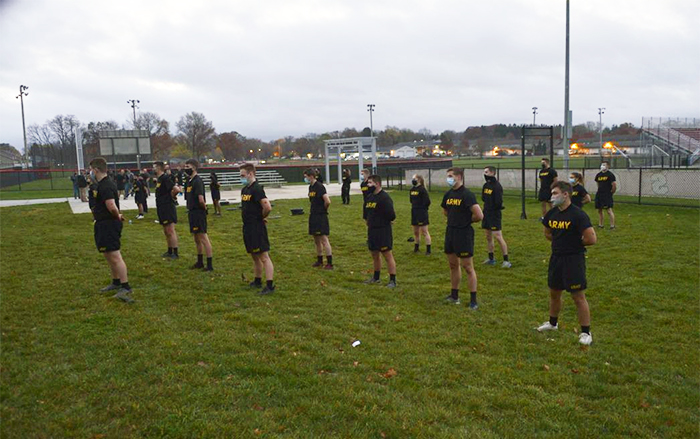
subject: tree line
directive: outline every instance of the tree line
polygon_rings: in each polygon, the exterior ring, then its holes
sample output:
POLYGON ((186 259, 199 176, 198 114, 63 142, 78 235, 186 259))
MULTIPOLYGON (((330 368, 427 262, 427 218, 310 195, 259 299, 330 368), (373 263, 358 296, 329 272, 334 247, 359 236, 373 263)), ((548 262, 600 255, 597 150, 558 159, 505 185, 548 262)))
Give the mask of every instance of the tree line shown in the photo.
MULTIPOLYGON (((42 124, 29 125, 27 132, 30 147, 28 153, 35 167, 49 167, 53 166, 76 167, 76 145, 77 132, 82 131, 82 142, 84 157, 88 160, 99 155, 99 132, 103 130, 130 129, 145 130, 149 132, 153 160, 185 159, 191 157, 231 162, 279 157, 317 157, 324 153, 324 140, 355 137, 369 137, 371 133, 369 126, 359 130, 351 128, 323 133, 308 133, 300 137, 286 136, 269 142, 246 136, 236 131, 217 132, 212 123, 202 113, 192 112, 181 117, 173 127, 156 113, 142 112, 133 120, 120 124, 115 121, 100 121, 84 124, 73 115, 58 115, 42 124)), ((522 125, 493 124, 469 127, 462 131, 446 130, 440 133, 434 133, 426 127, 417 131, 390 125, 374 133, 379 148, 389 147, 406 142, 439 141, 442 150, 463 154, 483 153, 491 148, 494 140, 515 141, 520 138, 522 125)), ((573 127, 573 141, 597 138, 599 134, 597 122, 588 122, 573 127)), ((603 136, 632 135, 640 132, 631 122, 604 128, 603 136)), ((562 127, 555 127, 555 136, 559 136, 562 127)))

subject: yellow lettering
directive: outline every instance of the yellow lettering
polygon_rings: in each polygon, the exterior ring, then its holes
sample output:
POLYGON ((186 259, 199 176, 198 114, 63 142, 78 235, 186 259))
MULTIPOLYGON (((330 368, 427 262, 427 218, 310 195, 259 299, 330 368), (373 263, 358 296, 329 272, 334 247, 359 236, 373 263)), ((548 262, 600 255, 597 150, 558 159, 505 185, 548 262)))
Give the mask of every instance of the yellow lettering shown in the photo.
POLYGON ((188 188, 187 186, 187 191, 188 193, 191 192, 192 188, 190 185, 188 188))
POLYGON ((248 194, 244 194, 246 195, 242 195, 242 201, 250 201, 252 199, 252 195, 248 194))
POLYGON ((158 184, 157 182, 156 189, 158 189, 161 185, 160 181, 158 184))
POLYGON ((581 288, 581 284, 575 284, 577 285, 572 285, 568 288, 572 290, 576 289, 580 289, 581 288))
POLYGON ((484 189, 483 193, 489 195, 493 193, 493 190, 491 189, 484 189))
POLYGON ((312 198, 316 196, 316 192, 309 192, 309 195, 308 193, 309 198, 312 198))
POLYGON ((412 191, 411 190, 410 195, 415 196, 419 195, 421 193, 417 191, 412 191))
POLYGON ((368 187, 366 186, 364 186, 361 188, 362 192, 366 192, 368 189, 368 187))
POLYGON ((550 220, 549 219, 548 224, 550 228, 555 229, 567 230, 569 229, 571 225, 571 221, 560 221, 550 220))
POLYGON ((446 203, 448 205, 460 206, 462 202, 462 200, 460 199, 451 199, 451 198, 447 200, 446 203))
POLYGON ((373 209, 376 208, 377 204, 376 202, 367 202, 365 207, 369 209, 373 209))

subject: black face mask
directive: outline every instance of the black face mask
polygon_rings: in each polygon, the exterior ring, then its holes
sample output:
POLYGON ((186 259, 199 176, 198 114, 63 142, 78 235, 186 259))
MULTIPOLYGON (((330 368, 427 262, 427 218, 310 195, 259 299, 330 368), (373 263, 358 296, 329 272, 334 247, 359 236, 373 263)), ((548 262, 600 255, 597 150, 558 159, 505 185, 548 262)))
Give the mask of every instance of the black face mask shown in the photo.
POLYGON ((542 170, 543 169, 547 168, 546 167, 546 166, 543 162, 541 165, 542 170))
POLYGON ((193 169, 189 168, 187 168, 183 171, 189 176, 191 176, 193 173, 194 172, 193 169))
POLYGON ((485 180, 488 182, 488 181, 492 181, 496 179, 495 176, 492 176, 484 175, 485 180))
POLYGON ((417 186, 418 185, 418 181, 415 179, 414 178, 411 182, 413 186, 417 186))

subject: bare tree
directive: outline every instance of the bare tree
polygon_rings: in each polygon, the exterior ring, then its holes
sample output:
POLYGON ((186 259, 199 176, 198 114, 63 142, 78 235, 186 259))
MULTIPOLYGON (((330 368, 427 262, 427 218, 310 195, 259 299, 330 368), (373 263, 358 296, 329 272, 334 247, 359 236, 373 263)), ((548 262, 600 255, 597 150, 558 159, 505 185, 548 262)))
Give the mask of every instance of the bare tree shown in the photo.
POLYGON ((207 154, 212 149, 215 144, 215 138, 216 132, 211 122, 207 120, 203 114, 195 112, 191 112, 182 117, 176 124, 179 134, 179 141, 187 146, 195 158, 199 158, 207 154))

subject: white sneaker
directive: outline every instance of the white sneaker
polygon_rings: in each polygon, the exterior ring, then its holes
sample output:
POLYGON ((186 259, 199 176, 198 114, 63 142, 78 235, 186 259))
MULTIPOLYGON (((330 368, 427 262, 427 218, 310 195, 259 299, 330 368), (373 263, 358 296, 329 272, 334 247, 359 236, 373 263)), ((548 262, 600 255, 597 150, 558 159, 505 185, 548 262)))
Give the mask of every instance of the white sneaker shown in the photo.
POLYGON ((592 337, 590 334, 581 332, 579 335, 579 343, 583 345, 590 345, 592 342, 592 337))
POLYGON ((503 268, 511 268, 512 266, 512 264, 508 261, 504 261, 501 266, 503 268))
POLYGON ((136 219, 139 220, 144 218, 144 216, 142 215, 137 215, 136 219))
POLYGON ((541 325, 537 328, 535 329, 539 332, 551 331, 554 330, 554 331, 558 330, 558 325, 555 326, 551 325, 549 321, 547 321, 541 325))

